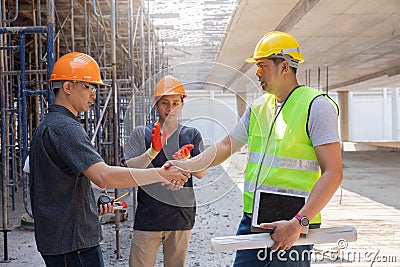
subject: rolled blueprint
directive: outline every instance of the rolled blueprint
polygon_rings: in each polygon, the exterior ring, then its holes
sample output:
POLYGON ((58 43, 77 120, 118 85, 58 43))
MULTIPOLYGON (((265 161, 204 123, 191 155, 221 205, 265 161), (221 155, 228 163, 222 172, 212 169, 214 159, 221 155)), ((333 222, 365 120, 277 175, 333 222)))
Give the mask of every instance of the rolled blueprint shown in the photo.
MULTIPOLYGON (((235 250, 252 249, 270 247, 275 243, 271 238, 269 233, 262 233, 260 234, 253 234, 234 236, 218 237, 211 239, 211 250, 215 252, 228 251, 235 250)), ((315 229, 310 229, 306 237, 300 237, 294 245, 303 245, 318 244, 346 242, 352 242, 357 240, 357 232, 355 228, 351 226, 342 226, 340 227, 335 227, 315 229)))

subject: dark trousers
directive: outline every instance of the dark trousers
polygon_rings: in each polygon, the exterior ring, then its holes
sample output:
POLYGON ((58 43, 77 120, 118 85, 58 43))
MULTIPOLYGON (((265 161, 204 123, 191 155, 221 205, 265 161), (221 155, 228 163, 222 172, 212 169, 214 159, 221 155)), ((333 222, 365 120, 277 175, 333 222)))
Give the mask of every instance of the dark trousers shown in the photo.
POLYGON ((42 255, 43 258, 47 267, 104 267, 104 263, 102 253, 100 246, 91 247, 59 255, 42 255))

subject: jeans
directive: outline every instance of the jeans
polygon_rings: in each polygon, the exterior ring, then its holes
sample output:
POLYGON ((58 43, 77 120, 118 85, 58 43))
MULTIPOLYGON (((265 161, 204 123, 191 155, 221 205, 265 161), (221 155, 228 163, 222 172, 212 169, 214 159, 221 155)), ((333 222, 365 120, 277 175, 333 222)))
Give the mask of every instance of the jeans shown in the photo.
POLYGON ((91 247, 71 252, 65 254, 55 255, 42 255, 43 258, 47 267, 104 267, 104 263, 102 253, 100 246, 91 247))
MULTIPOLYGON (((272 252, 271 249, 267 248, 256 249, 240 250, 237 251, 233 267, 303 267, 309 267, 311 259, 311 253, 314 245, 303 245, 301 246, 292 246, 289 250, 272 252)), ((243 217, 238 228, 237 235, 254 234, 251 230, 251 218, 244 214, 243 217)), ((311 228, 317 228, 315 227, 310 227, 311 228)))

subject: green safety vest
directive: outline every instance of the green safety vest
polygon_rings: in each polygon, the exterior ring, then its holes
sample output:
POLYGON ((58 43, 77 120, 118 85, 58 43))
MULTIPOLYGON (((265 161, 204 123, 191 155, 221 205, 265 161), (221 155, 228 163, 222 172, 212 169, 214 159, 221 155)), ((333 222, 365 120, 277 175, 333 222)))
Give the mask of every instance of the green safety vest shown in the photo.
MULTIPOLYGON (((318 96, 323 95, 323 93, 314 89, 309 87, 301 86, 292 91, 285 102, 280 111, 275 114, 276 102, 276 97, 271 94, 265 94, 256 100, 250 107, 250 120, 248 132, 248 148, 249 150, 248 161, 245 172, 244 197, 244 212, 248 213, 252 213, 254 193, 257 184, 257 189, 269 189, 275 191, 299 194, 307 196, 321 175, 321 173, 314 148, 308 134, 307 125, 310 107, 313 100, 318 96)), ((318 214, 310 223, 321 223, 321 215, 318 214)), ((337 110, 336 104, 328 97, 337 110)))

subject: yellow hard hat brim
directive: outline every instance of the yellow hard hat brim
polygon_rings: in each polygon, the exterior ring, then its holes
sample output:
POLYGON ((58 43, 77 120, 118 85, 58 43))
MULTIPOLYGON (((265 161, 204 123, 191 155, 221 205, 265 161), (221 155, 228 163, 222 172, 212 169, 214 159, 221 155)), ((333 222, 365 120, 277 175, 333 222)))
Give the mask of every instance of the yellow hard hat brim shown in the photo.
POLYGON ((248 63, 252 63, 256 62, 256 59, 254 58, 247 58, 244 60, 248 63))

